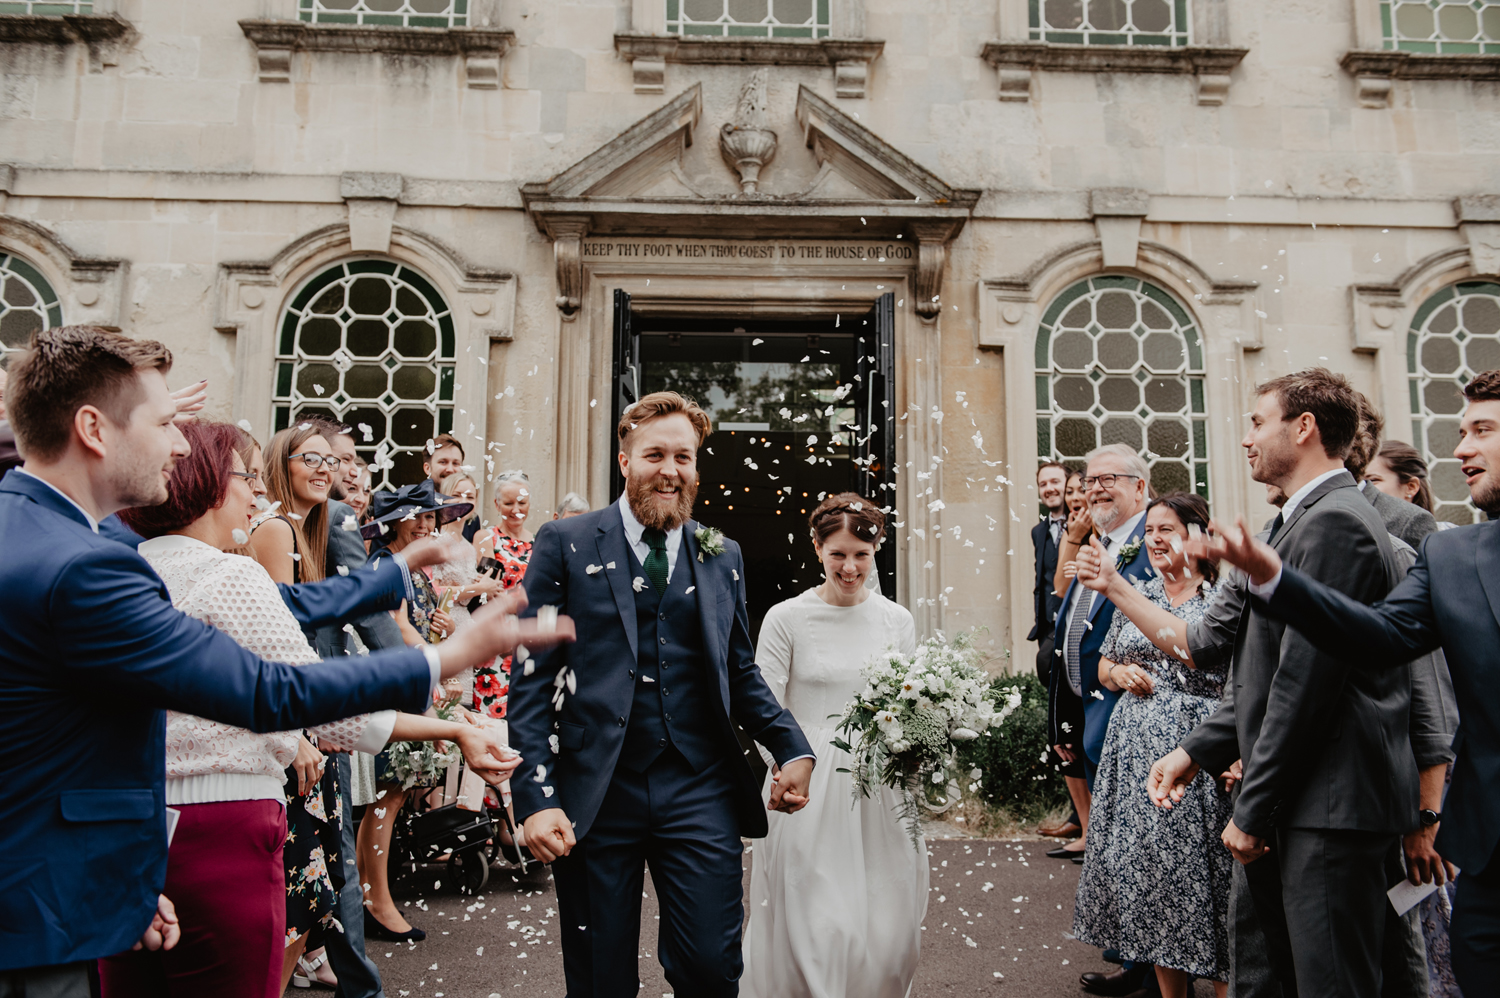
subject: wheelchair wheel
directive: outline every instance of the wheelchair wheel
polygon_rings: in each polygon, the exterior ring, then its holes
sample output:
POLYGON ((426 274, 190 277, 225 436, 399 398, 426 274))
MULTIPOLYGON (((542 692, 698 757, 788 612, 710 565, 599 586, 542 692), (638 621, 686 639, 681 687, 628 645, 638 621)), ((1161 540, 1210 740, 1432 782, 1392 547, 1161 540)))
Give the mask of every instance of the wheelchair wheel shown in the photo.
POLYGON ((461 892, 466 895, 475 895, 482 891, 488 883, 490 872, 489 858, 485 848, 476 848, 453 853, 449 863, 450 871, 461 892))

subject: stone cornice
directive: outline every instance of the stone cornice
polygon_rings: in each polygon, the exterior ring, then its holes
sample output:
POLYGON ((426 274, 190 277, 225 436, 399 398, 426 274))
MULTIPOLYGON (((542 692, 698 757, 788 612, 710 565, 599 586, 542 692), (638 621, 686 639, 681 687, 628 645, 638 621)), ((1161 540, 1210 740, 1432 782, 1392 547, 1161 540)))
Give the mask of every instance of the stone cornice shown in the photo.
POLYGON ((1231 72, 1247 54, 1248 49, 1219 46, 1160 47, 1156 46, 1080 45, 1033 42, 1007 42, 991 41, 984 44, 981 56, 1000 73, 1000 99, 1005 100, 1029 100, 1030 75, 1036 71, 1095 73, 1114 72, 1193 75, 1199 79, 1198 104, 1224 104, 1231 72))
POLYGON ((29 43, 68 44, 76 42, 94 43, 119 38, 133 29, 130 23, 117 15, 41 15, 7 14, 0 16, 0 43, 29 43))
POLYGON ((1456 80, 1500 81, 1500 54, 1436 54, 1393 51, 1351 50, 1341 57, 1340 65, 1357 80, 1359 101, 1363 107, 1382 108, 1389 106, 1389 95, 1393 79, 1456 80))
POLYGON ((289 20, 247 19, 238 22, 244 34, 257 48, 260 80, 264 82, 288 82, 290 78, 290 53, 294 51, 357 53, 387 53, 436 56, 464 56, 468 73, 468 86, 478 89, 499 89, 499 60, 515 41, 515 33, 507 29, 479 28, 432 28, 315 24, 289 20))
POLYGON ((839 97, 860 98, 866 96, 869 65, 883 53, 884 42, 879 40, 847 39, 800 40, 796 39, 692 37, 644 34, 616 34, 615 47, 620 56, 632 62, 636 93, 663 93, 666 63, 712 65, 830 66, 835 68, 836 91, 839 97))

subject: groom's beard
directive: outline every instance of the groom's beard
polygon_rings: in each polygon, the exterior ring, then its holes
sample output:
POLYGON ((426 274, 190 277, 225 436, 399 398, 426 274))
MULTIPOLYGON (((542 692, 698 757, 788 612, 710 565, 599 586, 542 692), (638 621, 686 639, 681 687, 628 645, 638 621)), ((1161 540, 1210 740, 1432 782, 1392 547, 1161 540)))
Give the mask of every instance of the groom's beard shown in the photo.
POLYGON ((675 529, 690 519, 697 492, 697 482, 679 477, 675 483, 678 488, 675 504, 665 507, 659 504, 654 493, 656 486, 663 481, 658 475, 643 479, 628 479, 626 483, 627 500, 634 515, 643 526, 659 529, 665 532, 675 529))

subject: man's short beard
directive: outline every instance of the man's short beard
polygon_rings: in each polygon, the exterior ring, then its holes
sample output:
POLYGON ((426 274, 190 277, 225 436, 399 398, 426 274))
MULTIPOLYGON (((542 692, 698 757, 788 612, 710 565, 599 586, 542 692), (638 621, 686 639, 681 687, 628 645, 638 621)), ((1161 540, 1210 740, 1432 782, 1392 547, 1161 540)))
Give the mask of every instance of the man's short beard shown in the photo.
POLYGON ((1283 435, 1276 450, 1264 450, 1260 452, 1258 465, 1252 472, 1252 479, 1265 485, 1275 485, 1284 480, 1296 469, 1297 461, 1287 430, 1287 425, 1283 423, 1283 435))
POLYGON ((1101 509, 1095 506, 1089 506, 1089 512, 1097 531, 1101 534, 1106 534, 1122 520, 1122 514, 1117 500, 1109 505, 1108 509, 1101 509))
POLYGON ((658 475, 643 479, 627 479, 625 491, 632 512, 642 525, 666 531, 673 530, 691 518, 697 490, 697 481, 679 478, 676 483, 679 489, 675 505, 663 510, 654 499, 654 487, 663 480, 658 475))
POLYGON ((1493 518, 1500 515, 1500 483, 1490 482, 1490 477, 1487 473, 1485 477, 1481 482, 1480 488, 1471 492, 1471 499, 1476 507, 1493 518))

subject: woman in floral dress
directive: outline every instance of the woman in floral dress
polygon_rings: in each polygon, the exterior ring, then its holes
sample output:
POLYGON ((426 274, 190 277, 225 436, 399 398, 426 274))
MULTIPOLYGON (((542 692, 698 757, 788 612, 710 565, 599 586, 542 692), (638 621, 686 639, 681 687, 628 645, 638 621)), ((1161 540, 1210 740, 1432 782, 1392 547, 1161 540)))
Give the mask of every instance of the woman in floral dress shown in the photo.
MULTIPOLYGON (((1226 674, 1197 669, 1162 652, 1123 614, 1117 612, 1100 651, 1099 678, 1108 689, 1125 692, 1111 716, 1095 781, 1086 854, 1075 903, 1074 935, 1090 946, 1117 949, 1124 960, 1153 963, 1164 998, 1186 997, 1190 976, 1213 980, 1219 998, 1226 994, 1229 965, 1227 915, 1232 859, 1219 840, 1232 812, 1230 801, 1207 773, 1200 773, 1171 810, 1154 807, 1144 790, 1152 762, 1165 755, 1219 706, 1226 674)), ((1144 537, 1155 576, 1136 585, 1151 601, 1189 624, 1202 619, 1216 592, 1217 567, 1209 563, 1189 564, 1181 551, 1190 523, 1207 530, 1208 504, 1195 495, 1171 492, 1149 505, 1144 537)))
MULTIPOLYGON (((501 590, 508 590, 522 584, 532 549, 533 535, 524 526, 529 513, 529 480, 523 471, 511 470, 495 476, 495 505, 500 517, 500 523, 478 537, 477 548, 481 566, 487 557, 498 563, 501 590)), ((512 661, 509 655, 495 662, 495 667, 475 669, 473 707, 488 717, 505 718, 512 661)))

